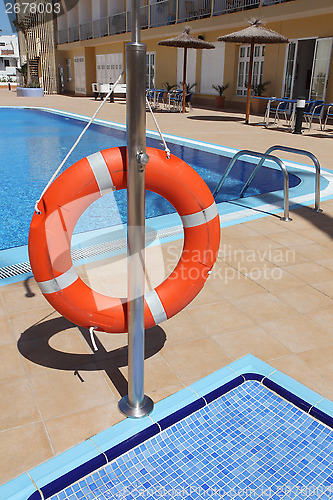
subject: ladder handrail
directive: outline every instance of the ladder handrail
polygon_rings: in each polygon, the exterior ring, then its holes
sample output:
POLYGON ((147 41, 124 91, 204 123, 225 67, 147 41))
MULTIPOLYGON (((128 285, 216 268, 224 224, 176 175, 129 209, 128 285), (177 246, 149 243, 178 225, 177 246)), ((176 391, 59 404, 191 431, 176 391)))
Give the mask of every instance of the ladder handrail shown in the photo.
MULTIPOLYGON (((272 146, 265 151, 265 155, 266 154, 270 155, 271 152, 277 150, 308 156, 312 160, 314 164, 316 169, 315 192, 315 206, 314 211, 318 212, 322 212, 322 209, 320 207, 320 165, 319 161, 316 156, 312 153, 303 149, 295 148, 287 146, 276 145, 272 146)), ((244 193, 254 178, 257 172, 264 162, 262 158, 253 171, 251 175, 243 187, 240 196, 242 197, 244 193)))
POLYGON ((309 157, 313 162, 316 169, 315 190, 315 206, 314 210, 317 212, 321 212, 320 205, 320 164, 318 158, 312 153, 308 151, 302 149, 289 147, 287 146, 276 145, 271 147, 264 153, 269 154, 275 150, 279 150, 292 153, 298 154, 309 157))
POLYGON ((283 161, 279 158, 275 156, 264 153, 246 150, 241 150, 236 153, 232 158, 226 170, 222 176, 215 190, 214 189, 213 197, 215 197, 221 188, 226 178, 229 174, 236 161, 242 156, 248 156, 260 158, 259 162, 250 176, 251 182, 259 168, 262 166, 265 160, 268 159, 278 164, 282 171, 284 176, 284 216, 280 219, 286 221, 290 221, 289 214, 289 176, 288 171, 283 161))

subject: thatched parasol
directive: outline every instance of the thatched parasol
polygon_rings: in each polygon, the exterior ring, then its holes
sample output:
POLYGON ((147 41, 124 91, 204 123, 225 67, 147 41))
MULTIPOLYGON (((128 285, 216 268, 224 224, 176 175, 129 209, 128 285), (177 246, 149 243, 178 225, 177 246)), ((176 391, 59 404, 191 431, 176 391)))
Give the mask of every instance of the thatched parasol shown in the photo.
POLYGON ((262 26, 261 21, 256 19, 250 21, 250 26, 239 31, 219 37, 218 38, 219 41, 251 44, 249 67, 246 113, 245 123, 248 123, 249 119, 250 107, 251 92, 252 70, 253 66, 254 44, 288 43, 288 39, 282 35, 276 32, 262 26))
POLYGON ((186 80, 187 53, 187 48, 202 49, 213 49, 215 48, 214 44, 210 43, 198 38, 194 37, 189 34, 190 30, 190 27, 185 27, 183 33, 175 37, 158 42, 158 45, 177 47, 181 47, 184 48, 183 76, 183 91, 182 112, 185 113, 186 80))

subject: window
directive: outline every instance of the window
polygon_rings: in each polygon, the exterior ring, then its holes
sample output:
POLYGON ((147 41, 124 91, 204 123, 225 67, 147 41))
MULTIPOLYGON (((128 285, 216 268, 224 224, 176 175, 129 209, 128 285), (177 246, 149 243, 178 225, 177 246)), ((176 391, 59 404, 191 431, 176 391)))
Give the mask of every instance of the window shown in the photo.
POLYGON ((154 88, 155 86, 155 52, 147 52, 146 57, 146 84, 147 88, 154 88))
POLYGON ((6 45, 5 42, 0 42, 0 46, 5 46, 6 45))
POLYGON ((4 61, 4 65, 5 67, 9 67, 10 65, 10 61, 6 59, 4 61))
POLYGON ((72 72, 71 63, 71 59, 66 59, 66 66, 67 78, 67 82, 71 82, 72 80, 72 72))
MULTIPOLYGON (((237 83, 237 95, 241 96, 245 96, 247 94, 248 78, 249 65, 250 55, 250 45, 242 45, 239 50, 238 78, 237 83)), ((252 76, 252 80, 251 84, 256 85, 262 82, 264 59, 265 45, 255 45, 254 50, 254 54, 252 76)))

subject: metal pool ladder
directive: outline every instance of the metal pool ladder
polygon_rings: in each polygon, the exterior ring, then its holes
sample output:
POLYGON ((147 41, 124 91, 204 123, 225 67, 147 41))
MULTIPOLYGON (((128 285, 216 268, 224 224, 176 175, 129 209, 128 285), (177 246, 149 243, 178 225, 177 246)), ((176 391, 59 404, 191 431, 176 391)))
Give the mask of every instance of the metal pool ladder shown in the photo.
MULTIPOLYGON (((253 157, 260 158, 259 162, 256 166, 245 185, 247 187, 253 179, 257 172, 259 168, 263 165, 265 160, 268 159, 276 163, 281 169, 283 173, 284 177, 284 215, 280 219, 284 221, 290 221, 289 212, 289 175, 286 167, 283 161, 276 156, 258 152, 246 150, 241 150, 234 155, 229 164, 226 170, 222 176, 215 190, 214 189, 213 197, 215 198, 217 194, 220 190, 236 161, 242 156, 249 156, 253 157)), ((242 194, 244 190, 243 187, 242 194)))
MULTIPOLYGON (((315 187, 315 207, 313 210, 317 212, 322 212, 322 209, 320 207, 320 165, 319 161, 315 155, 308 151, 301 149, 286 146, 276 145, 272 146, 266 150, 265 155, 270 155, 272 151, 278 150, 297 154, 309 157, 313 162, 316 170, 315 187)), ((248 180, 245 184, 241 192, 240 196, 242 197, 243 195, 254 178, 257 172, 264 162, 264 159, 261 159, 257 166, 256 166, 248 180)))
POLYGON ((267 149, 265 153, 260 153, 251 151, 243 150, 236 153, 230 162, 225 172, 222 176, 218 185, 213 194, 214 198, 221 188, 226 178, 229 174, 231 169, 240 156, 246 155, 260 158, 260 160, 244 185, 240 194, 240 197, 242 197, 266 159, 269 159, 276 162, 282 170, 284 175, 284 215, 280 220, 290 221, 289 214, 289 175, 284 162, 275 156, 271 155, 272 152, 278 150, 297 154, 309 157, 313 162, 316 170, 315 185, 315 206, 313 210, 316 212, 322 212, 320 205, 320 165, 319 161, 315 155, 308 151, 296 148, 286 146, 276 145, 267 149))

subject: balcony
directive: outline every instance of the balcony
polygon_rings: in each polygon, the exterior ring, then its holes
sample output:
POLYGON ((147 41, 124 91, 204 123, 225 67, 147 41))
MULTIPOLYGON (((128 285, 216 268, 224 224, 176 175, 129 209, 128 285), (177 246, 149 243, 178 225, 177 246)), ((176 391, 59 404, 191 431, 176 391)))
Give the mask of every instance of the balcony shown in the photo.
MULTIPOLYGON (((141 29, 153 28, 177 23, 181 23, 204 18, 222 15, 237 11, 241 11, 258 8, 260 4, 260 0, 162 0, 150 5, 142 6, 140 15, 141 29)), ((67 29, 58 31, 58 44, 66 43, 94 38, 119 34, 131 31, 131 12, 123 12, 110 17, 97 20, 67 29)), ((294 0, 262 0, 263 7, 275 4, 280 4, 294 0)))
POLYGON ((109 24, 108 22, 109 28, 109 35, 121 34, 126 32, 127 23, 126 18, 126 12, 125 12, 109 17, 109 24))

